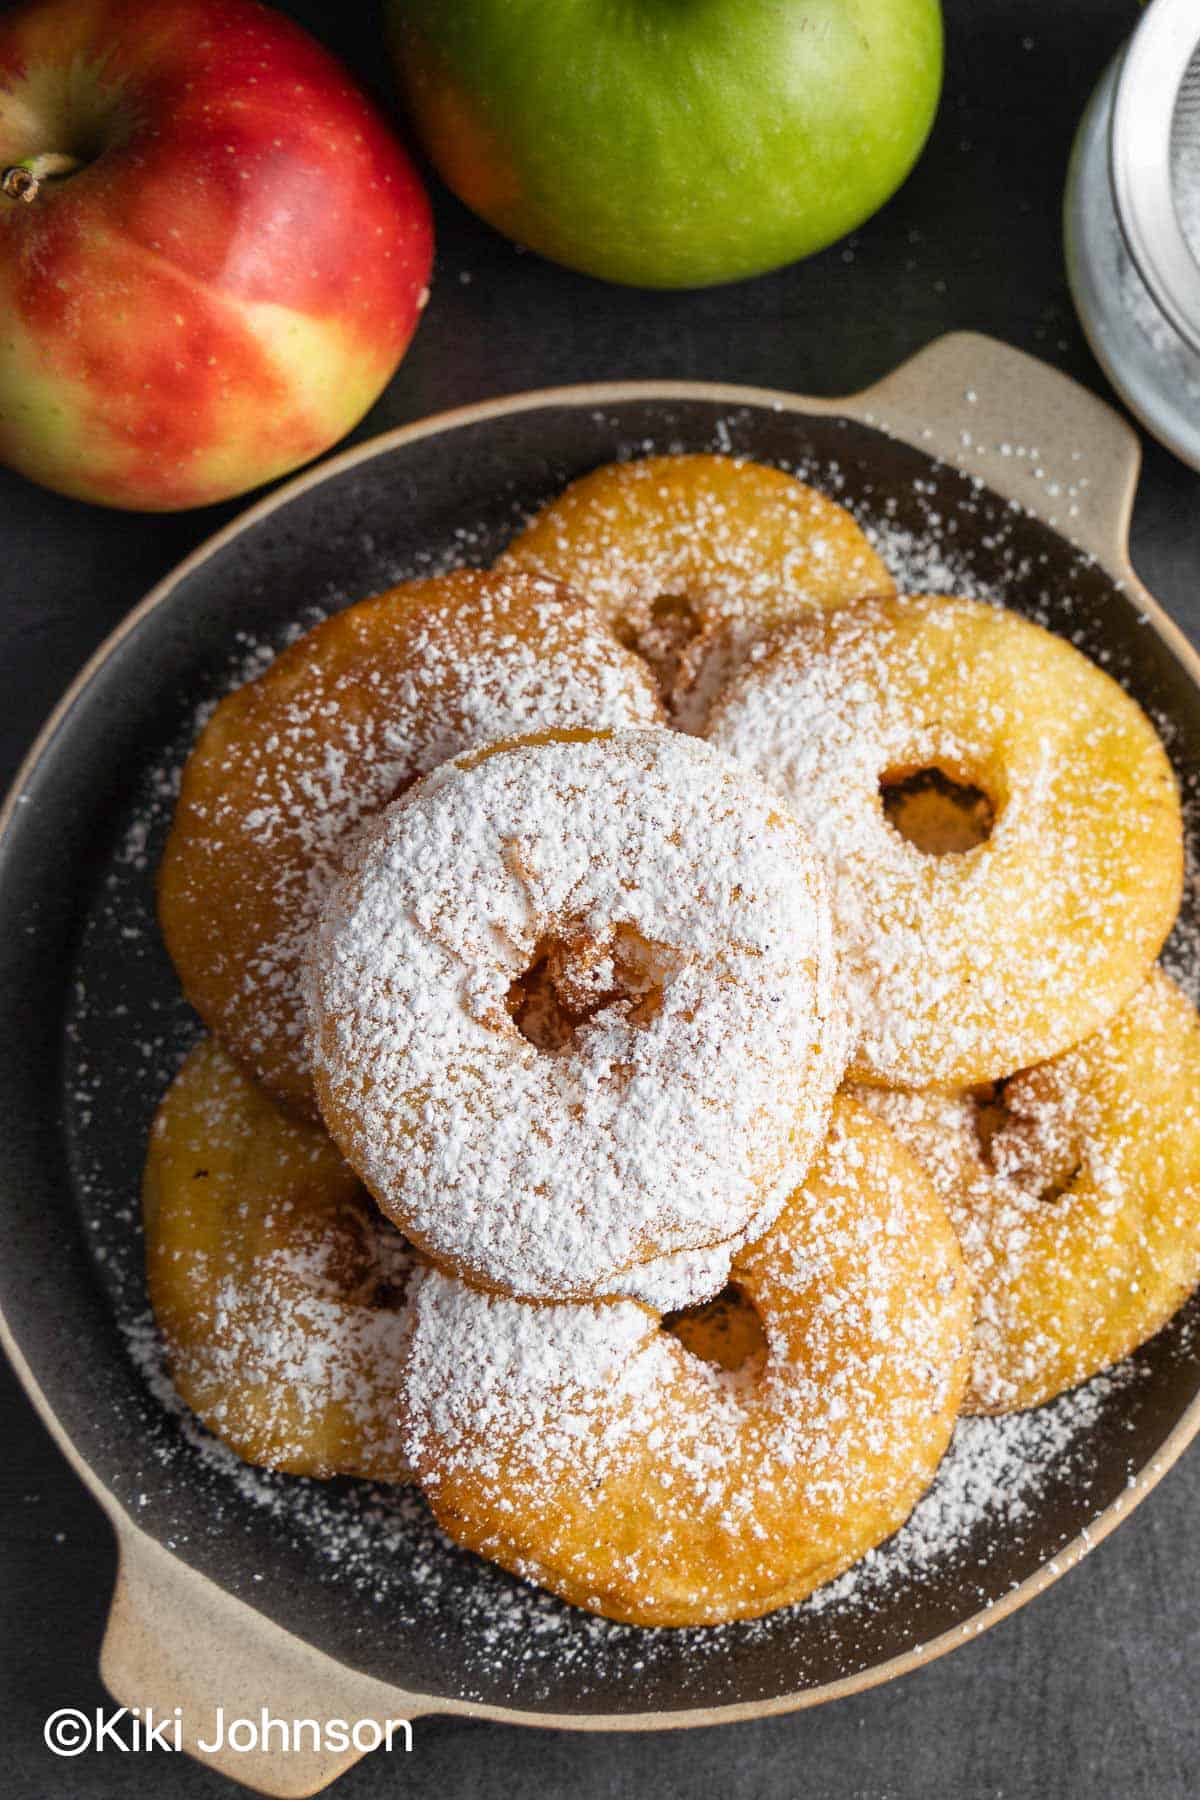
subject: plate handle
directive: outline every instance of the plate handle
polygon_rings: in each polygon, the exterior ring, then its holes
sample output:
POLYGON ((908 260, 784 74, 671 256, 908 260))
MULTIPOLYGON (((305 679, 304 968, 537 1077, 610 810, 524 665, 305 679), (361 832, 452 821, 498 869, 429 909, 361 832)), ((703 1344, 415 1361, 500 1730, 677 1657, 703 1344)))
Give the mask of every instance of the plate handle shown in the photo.
MULTIPOLYGON (((278 1800, 295 1800, 321 1792, 374 1747, 374 1735, 367 1726, 361 1747, 328 1748, 328 1722, 375 1721, 383 1732, 389 1720, 414 1720, 418 1704, 399 1690, 349 1669, 305 1644, 193 1570, 126 1521, 118 1525, 119 1570, 100 1658, 101 1680, 120 1705, 153 1710, 156 1724, 167 1720, 167 1740, 172 1743, 176 1716, 181 1746, 195 1758, 248 1787, 278 1800), (263 1708, 274 1721, 315 1721, 315 1731, 302 1726, 285 1749, 281 1728, 268 1729, 265 1743, 240 1749, 228 1744, 229 1723, 242 1717, 254 1721, 261 1741, 263 1708), (218 1708, 224 1708, 224 1730, 219 1729, 218 1708)), ((406 1738, 397 1725, 391 1742, 401 1748, 406 1738)))
POLYGON ((1040 516, 1119 576, 1129 574, 1128 533, 1140 462, 1137 434, 1111 407, 1060 371, 988 336, 965 332, 946 335, 924 348, 879 383, 839 404, 838 409, 903 439, 958 468, 1040 516))

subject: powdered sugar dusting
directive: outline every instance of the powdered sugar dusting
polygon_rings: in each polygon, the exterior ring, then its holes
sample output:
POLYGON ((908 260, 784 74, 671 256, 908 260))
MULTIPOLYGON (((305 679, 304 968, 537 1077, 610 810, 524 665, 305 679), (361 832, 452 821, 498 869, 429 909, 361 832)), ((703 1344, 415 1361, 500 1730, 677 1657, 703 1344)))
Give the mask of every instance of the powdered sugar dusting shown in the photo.
POLYGON ((399 1443, 408 1325, 406 1293, 412 1267, 411 1248, 379 1214, 322 1131, 281 1114, 212 1039, 194 1049, 162 1101, 150 1136, 143 1190, 147 1282, 176 1383, 194 1410, 248 1460, 306 1474, 354 1473, 392 1480, 408 1478, 399 1443))
MULTIPOLYGON (((1194 1005, 1200 1006, 1200 769, 1184 769, 1181 783, 1184 826, 1184 876, 1180 913, 1162 956, 1163 967, 1172 979, 1188 996, 1194 1005)), ((1168 747, 1172 741, 1164 721, 1155 720, 1168 747)))
POLYGON ((402 1480, 403 1460, 397 1445, 399 1415, 403 1401, 403 1363, 408 1321, 402 1309, 347 1304, 333 1284, 321 1292, 321 1272, 310 1255, 277 1251, 262 1258, 252 1273, 224 1275, 213 1295, 213 1329, 205 1345, 173 1348, 174 1375, 214 1430, 240 1445, 248 1457, 288 1467, 319 1459, 328 1414, 345 1413, 354 1429, 349 1471, 402 1480))
POLYGON ((712 750, 673 733, 620 732, 607 738, 531 745, 445 766, 365 832, 329 905, 314 950, 313 1024, 319 1095, 330 1128, 371 1190, 406 1232, 440 1262, 516 1293, 545 1297, 612 1293, 614 1278, 651 1258, 710 1247, 740 1234, 798 1185, 821 1138, 843 1051, 823 881, 806 843, 759 782, 730 771, 712 750), (538 1049, 516 1028, 506 1000, 513 983, 547 957, 557 989, 579 1018, 572 1043, 554 1055, 538 1049))
POLYGON ((870 1552, 860 1563, 816 1594, 809 1604, 818 1613, 870 1603, 899 1579, 913 1584, 937 1579, 951 1548, 973 1547, 982 1567, 998 1541, 1019 1542, 1037 1523, 1049 1471, 1086 1486, 1087 1437, 1102 1421, 1106 1407, 1139 1379, 1135 1368, 1127 1364, 1043 1407, 997 1418, 963 1417, 956 1425, 953 1444, 928 1494, 923 1497, 895 1537, 881 1550, 870 1552))
POLYGON ((978 1291, 978 1313, 970 1405, 979 1410, 1032 1406, 1127 1354, 1161 1326, 1200 1277, 1200 1022, 1186 1000, 1157 972, 1106 1029, 1050 1062, 1010 1078, 998 1092, 946 1094, 863 1088, 856 1095, 894 1131, 926 1167, 952 1218, 978 1291))
MULTIPOLYGON (((937 1602, 947 1583, 983 1602, 996 1592, 991 1566, 1002 1558, 1020 1579, 1045 1555, 1046 1507, 1083 1508, 1081 1523, 1100 1509, 1108 1493, 1092 1494, 1095 1435, 1115 1431, 1143 1388, 1142 1371, 1131 1363, 1030 1414, 960 1420, 933 1485, 899 1533, 806 1601, 755 1620, 692 1629, 634 1627, 584 1613, 537 1587, 457 1551, 437 1528, 417 1490, 319 1482, 267 1473, 242 1464, 183 1411, 163 1368, 152 1318, 133 1315, 125 1327, 130 1353, 172 1428, 156 1442, 148 1439, 153 1481, 199 1486, 206 1515, 221 1534, 246 1511, 270 1522, 273 1536, 293 1547, 316 1582, 331 1584, 338 1605, 379 1611, 390 1634, 407 1628, 444 1647, 456 1693, 467 1699, 535 1704, 571 1696, 578 1705, 632 1682, 647 1700, 660 1677, 675 1684, 676 1704, 746 1699, 745 1660, 757 1649, 786 1658, 793 1686, 825 1679, 830 1646, 841 1673, 874 1660, 877 1631, 901 1609, 910 1643, 924 1636, 922 1593, 937 1602)), ((175 1539, 170 1545, 188 1554, 189 1543, 175 1539)))
POLYGON ((765 1610, 805 1591, 895 1528, 933 1474, 958 1412, 972 1306, 956 1243, 942 1211, 914 1165, 867 1116, 842 1105, 808 1185, 790 1201, 775 1228, 734 1260, 734 1278, 758 1312, 766 1342, 765 1359, 728 1372, 699 1359, 635 1305, 535 1307, 477 1293, 432 1271, 416 1282, 409 1388, 410 1454, 437 1513, 445 1506, 453 1534, 576 1600, 625 1617, 671 1622, 765 1610))
POLYGON ((207 1021, 269 1086, 294 1104, 310 1101, 301 974, 307 943, 342 850, 356 828, 418 776, 465 749, 541 729, 656 724, 661 716, 650 675, 576 599, 547 581, 461 572, 360 603, 328 620, 217 711, 189 762, 163 869, 163 920, 166 937, 190 998, 207 1021))
MULTIPOLYGON (((284 1618, 289 1583, 311 1593, 315 1631, 381 1676, 405 1679, 428 1646, 430 1691, 523 1706, 620 1708, 634 1694, 639 1707, 705 1705, 765 1696, 864 1668, 897 1643, 921 1643, 1053 1556, 1113 1498, 1112 1467, 1149 1468, 1162 1432, 1152 1397, 1192 1354, 1185 1321, 1130 1364, 1033 1414, 962 1423, 934 1487, 906 1530, 816 1602, 751 1624, 678 1632, 626 1628, 582 1613, 448 1547, 415 1493, 270 1475, 244 1467, 181 1412, 164 1380, 153 1322, 146 1317, 134 1203, 141 1145, 153 1109, 194 1029, 159 950, 147 874, 157 860, 183 753, 195 732, 190 719, 129 803, 86 930, 69 1025, 67 1106, 74 1180, 99 1275, 128 1334, 133 1360, 157 1398, 139 1412, 120 1394, 107 1425, 115 1447, 107 1480, 157 1537, 284 1618), (131 1415, 138 1420, 141 1463, 127 1459, 131 1415)), ((873 469, 873 451, 846 428, 843 456, 834 422, 818 421, 821 450, 806 453, 807 422, 796 422, 796 472, 849 504, 906 591, 947 591, 1013 602, 1110 662, 1101 579, 1080 556, 1081 590, 1071 599, 1047 550, 1028 549, 1025 516, 930 463, 900 484, 873 469)), ((464 555, 485 559, 501 546, 503 531, 493 517, 433 550, 413 552, 382 517, 375 518, 372 583, 438 570, 464 555)), ((1195 990, 1200 976, 1194 887, 1189 887, 1169 966, 1195 990)), ((722 448, 754 447, 762 410, 733 409, 720 420, 722 448)), ((688 423, 688 442, 661 435, 626 445, 630 454, 693 448, 708 429, 688 423)), ((605 415, 595 421, 601 461, 626 423, 605 415)), ((245 646, 259 671, 280 639, 245 646)), ((1146 664, 1118 664, 1147 698, 1146 664)), ((298 579, 280 603, 312 597, 313 583, 298 579)), ((332 587, 315 595, 322 612, 349 597, 332 587)))
POLYGON ((499 567, 532 569, 566 582, 585 596, 654 669, 675 724, 686 731, 700 730, 715 692, 752 643, 772 626, 810 607, 833 605, 893 587, 892 576, 851 514, 825 494, 772 467, 723 454, 640 458, 603 467, 577 481, 548 505, 507 550, 499 567))
POLYGON ((1103 1021, 1133 990, 1170 929, 1178 906, 1181 825, 1170 765, 1149 722, 1111 680, 1067 646, 1017 616, 969 600, 926 597, 871 601, 796 623, 747 663, 718 703, 707 733, 714 744, 773 783, 823 853, 830 871, 836 926, 860 1041, 856 1061, 862 1074, 888 1082, 955 1085, 997 1077, 1057 1051, 1103 1021), (930 768, 990 789, 997 819, 990 839, 966 855, 926 856, 891 828, 879 802, 883 777, 930 768))
MULTIPOLYGON (((683 1309, 700 1303, 719 1293, 728 1281, 732 1259, 744 1242, 744 1233, 711 1247, 678 1252, 671 1256, 659 1257, 632 1267, 613 1283, 613 1295, 636 1301, 659 1312, 683 1309)), ((764 1208, 756 1218, 755 1229, 765 1228, 770 1208, 764 1208)))

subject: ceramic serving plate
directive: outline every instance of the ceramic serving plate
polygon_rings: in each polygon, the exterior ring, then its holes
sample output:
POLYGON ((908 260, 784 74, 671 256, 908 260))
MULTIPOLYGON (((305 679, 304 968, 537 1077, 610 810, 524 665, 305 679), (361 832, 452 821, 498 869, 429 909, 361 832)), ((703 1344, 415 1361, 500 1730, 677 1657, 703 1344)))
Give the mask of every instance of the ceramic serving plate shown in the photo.
MULTIPOLYGON (((172 778, 204 707, 318 614, 409 575, 494 555, 529 511, 582 471, 623 454, 712 447, 786 465, 831 489, 873 529, 904 580, 991 594, 1050 623, 1107 663, 1163 725, 1186 789, 1200 768, 1200 661, 1134 578, 1125 543, 1138 462, 1133 434, 1108 408, 1050 369, 980 337, 944 338, 869 393, 838 402, 692 384, 581 387, 490 403, 398 430, 300 477, 212 540, 148 597, 85 669, 31 752, 0 821, 0 981, 8 1022, 0 1047, 0 1292, 7 1349, 36 1406, 117 1529, 121 1568, 103 1655, 103 1677, 121 1702, 182 1710, 191 1748, 218 1704, 249 1714, 359 1718, 455 1712, 580 1728, 656 1728, 742 1718, 814 1703, 891 1677, 952 1647, 1036 1594, 1121 1520, 1197 1430, 1199 1369, 1189 1308, 1121 1373, 1022 1421, 976 1422, 961 1435, 914 1527, 817 1603, 718 1631, 642 1632, 575 1613, 446 1545, 415 1499, 247 1473, 170 1405, 146 1314, 136 1202, 146 1133, 158 1096, 196 1032, 153 928, 153 872, 170 809, 172 778)), ((313 1793, 356 1758, 347 1752, 210 1753, 209 1760, 274 1795, 313 1793)), ((1173 953, 1181 967, 1193 912, 1173 953)))

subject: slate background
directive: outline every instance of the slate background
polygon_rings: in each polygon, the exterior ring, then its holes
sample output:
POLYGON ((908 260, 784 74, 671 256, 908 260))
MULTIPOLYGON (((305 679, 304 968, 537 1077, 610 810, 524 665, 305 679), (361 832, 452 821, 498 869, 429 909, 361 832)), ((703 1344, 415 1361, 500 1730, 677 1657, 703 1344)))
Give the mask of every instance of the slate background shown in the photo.
MULTIPOLYGON (((610 288, 515 251, 435 187, 440 245, 433 302, 406 362, 358 436, 492 394, 589 378, 692 377, 763 384, 817 394, 854 391, 945 330, 969 326, 1012 341, 1106 391, 1075 322, 1062 269, 1058 214, 1070 139, 1093 82, 1138 15, 1129 0, 947 0, 948 72, 942 111, 926 156, 901 194, 850 243, 772 277, 709 293, 663 295, 610 288)), ((443 1720, 417 1724, 414 1755, 371 1756, 337 1786, 339 1800, 411 1792, 449 1799, 517 1790, 540 1797, 692 1796, 703 1789, 762 1800, 1027 1800, 1088 1795, 1090 1800, 1181 1800, 1200 1789, 1200 1716, 1193 1675, 1200 1658, 1200 1568, 1191 1536, 1200 1498, 1200 1452, 1194 1449, 1123 1528, 1060 1585, 994 1632, 902 1682, 792 1718, 672 1734, 580 1736, 443 1720)), ((54 1706, 102 1704, 95 1663, 115 1567, 110 1529, 54 1449, 7 1368, 0 1363, 0 1787, 13 1800, 214 1799, 238 1790, 183 1758, 102 1754, 57 1763, 41 1745, 41 1723, 54 1706)), ((149 586, 237 507, 157 520, 107 514, 58 499, 0 471, 0 782, 7 782, 43 717, 87 655, 149 586)), ((1149 443, 1134 525, 1133 558, 1144 580, 1200 641, 1200 480, 1149 443)), ((373 7, 303 1, 287 6, 372 83, 384 68, 373 7)))

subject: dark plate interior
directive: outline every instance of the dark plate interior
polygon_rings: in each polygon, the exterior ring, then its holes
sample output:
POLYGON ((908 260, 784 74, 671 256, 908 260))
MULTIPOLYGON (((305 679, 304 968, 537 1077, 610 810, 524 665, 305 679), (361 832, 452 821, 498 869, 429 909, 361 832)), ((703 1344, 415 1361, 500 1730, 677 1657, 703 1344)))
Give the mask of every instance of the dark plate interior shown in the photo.
MULTIPOLYGON (((556 403, 472 423, 391 448, 303 489, 201 563, 121 641, 62 720, 27 783, 0 853, 0 981, 11 1026, 0 1047, 0 1185, 4 1197, 0 1295, 9 1323, 52 1407, 81 1454, 145 1529, 198 1569, 319 1648, 372 1674, 429 1695, 575 1715, 703 1708, 782 1696, 864 1670, 929 1640, 1008 1593, 1093 1521, 1151 1459, 1195 1395, 1200 1374, 1186 1312, 1120 1375, 1023 1422, 982 1426, 925 1508, 922 1526, 833 1599, 755 1624, 704 1632, 648 1633, 605 1625, 538 1595, 444 1544, 415 1500, 245 1473, 161 1401, 141 1276, 137 1197, 144 1140, 155 1103, 195 1031, 152 924, 152 877, 170 805, 170 781, 201 709, 300 622, 406 575, 495 553, 521 516, 577 473, 622 453, 720 447, 796 467, 836 490, 926 584, 968 586, 1038 616, 1104 659, 1169 730, 1172 752, 1189 794, 1200 768, 1200 697, 1188 676, 1112 581, 1047 527, 913 449, 858 424, 768 408, 640 397, 604 407, 556 403), (940 571, 929 547, 936 540, 950 566, 940 571)), ((1196 909, 1192 898, 1175 959, 1186 962, 1196 909)))

